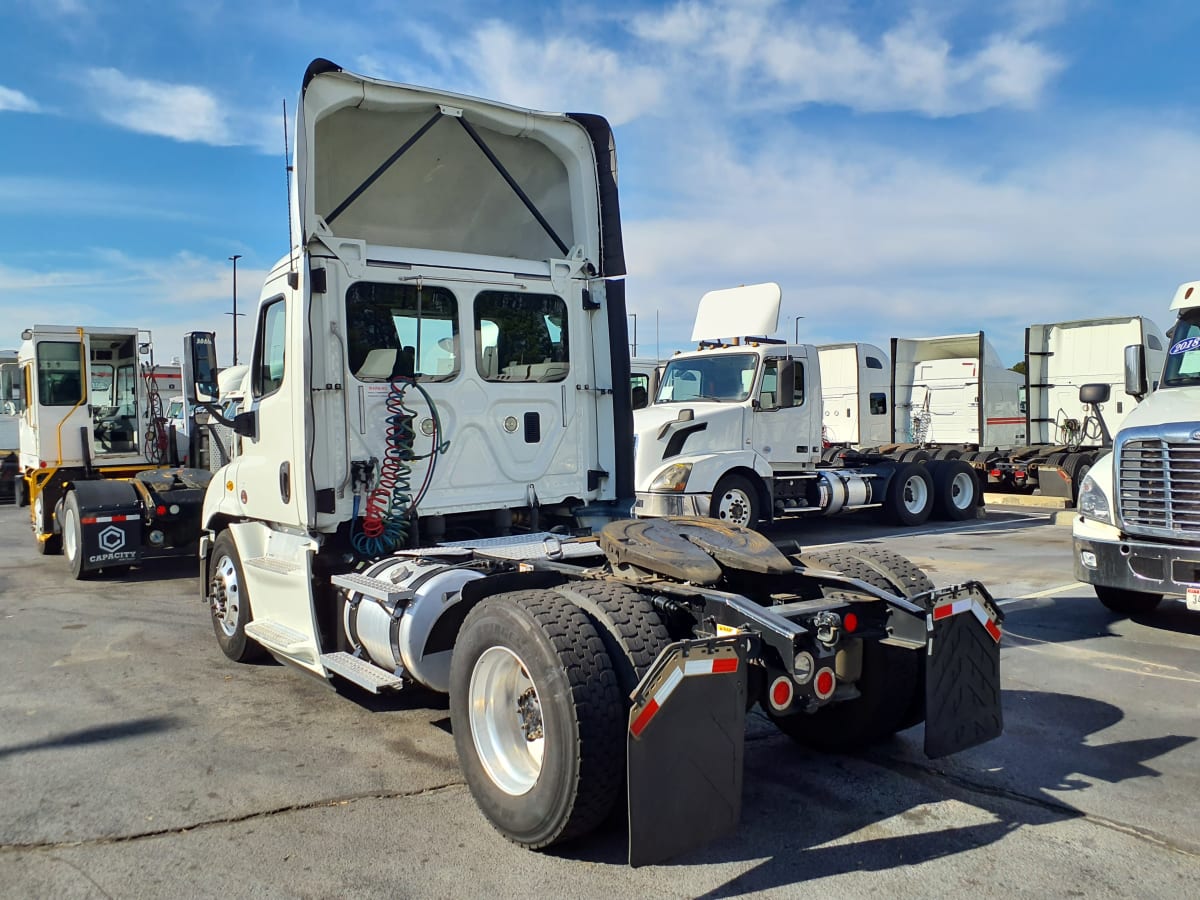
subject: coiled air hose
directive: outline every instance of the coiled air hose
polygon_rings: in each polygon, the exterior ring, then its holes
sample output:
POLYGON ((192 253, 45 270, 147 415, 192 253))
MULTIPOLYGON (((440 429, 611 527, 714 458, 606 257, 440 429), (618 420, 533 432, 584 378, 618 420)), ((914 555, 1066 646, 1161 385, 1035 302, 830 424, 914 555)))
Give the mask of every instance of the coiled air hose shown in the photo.
MULTIPOLYGON (((411 520, 415 518, 418 506, 432 482, 437 456, 448 448, 448 442, 440 442, 441 424, 435 403, 426 390, 412 378, 399 376, 392 379, 386 401, 385 451, 377 484, 367 497, 360 533, 352 534, 352 544, 358 553, 367 557, 379 557, 403 547, 408 541, 411 520), (426 456, 417 456, 414 451, 416 433, 412 425, 417 413, 405 405, 405 396, 410 386, 421 394, 429 408, 433 425, 431 450, 426 456), (426 475, 415 498, 411 488, 411 463, 424 458, 429 459, 426 475)), ((355 495, 353 522, 358 518, 359 498, 355 495)))

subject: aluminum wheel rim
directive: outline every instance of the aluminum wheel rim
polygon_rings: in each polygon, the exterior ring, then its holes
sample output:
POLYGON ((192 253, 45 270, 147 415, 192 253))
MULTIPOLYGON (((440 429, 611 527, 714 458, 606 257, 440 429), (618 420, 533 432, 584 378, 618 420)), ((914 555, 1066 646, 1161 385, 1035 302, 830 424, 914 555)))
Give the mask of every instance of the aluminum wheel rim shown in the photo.
POLYGON ((226 555, 218 560, 211 583, 211 596, 210 600, 213 617, 225 635, 231 638, 236 635, 240 613, 240 586, 236 569, 231 558, 226 555))
POLYGON ((918 514, 927 507, 929 496, 929 491, 924 479, 915 475, 906 480, 902 497, 905 508, 909 513, 918 514))
POLYGON ((63 524, 63 548, 64 554, 68 561, 74 561, 78 552, 77 531, 77 517, 74 509, 68 506, 64 511, 63 524))
POLYGON ((961 510, 967 509, 973 500, 972 478, 969 472, 958 472, 951 481, 949 487, 950 495, 949 499, 954 508, 961 510))
POLYGON ((524 664, 510 649, 492 646, 479 657, 472 672, 468 695, 470 728, 476 751, 482 765, 494 784, 507 794, 517 797, 526 793, 536 784, 542 768, 544 749, 544 729, 542 725, 540 699, 524 664))
POLYGON ((731 489, 726 491, 719 497, 717 518, 736 525, 745 526, 749 524, 751 504, 751 500, 746 493, 739 489, 731 489))

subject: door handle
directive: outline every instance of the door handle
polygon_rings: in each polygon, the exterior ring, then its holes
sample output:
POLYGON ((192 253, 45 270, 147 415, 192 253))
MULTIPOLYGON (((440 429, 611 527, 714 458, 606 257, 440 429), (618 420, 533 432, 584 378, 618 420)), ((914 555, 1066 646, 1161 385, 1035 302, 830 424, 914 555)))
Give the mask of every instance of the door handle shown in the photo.
POLYGON ((287 460, 280 464, 279 473, 279 484, 281 499, 284 504, 288 504, 290 500, 291 489, 290 484, 290 464, 287 460))

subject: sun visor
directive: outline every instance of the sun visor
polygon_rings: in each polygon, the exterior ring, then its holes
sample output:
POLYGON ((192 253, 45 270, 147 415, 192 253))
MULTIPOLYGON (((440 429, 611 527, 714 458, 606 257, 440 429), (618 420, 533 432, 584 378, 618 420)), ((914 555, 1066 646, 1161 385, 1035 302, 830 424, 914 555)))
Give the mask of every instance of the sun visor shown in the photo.
POLYGON ((692 341, 719 340, 725 338, 751 336, 770 337, 777 331, 782 289, 775 283, 764 283, 708 292, 703 295, 698 306, 692 337, 692 341))
POLYGON ((585 126, 565 115, 528 111, 455 94, 385 82, 314 64, 306 78, 298 114, 295 156, 296 211, 301 242, 328 235, 379 245, 534 260, 563 259, 577 253, 601 269, 603 249, 597 166, 593 137, 585 126))

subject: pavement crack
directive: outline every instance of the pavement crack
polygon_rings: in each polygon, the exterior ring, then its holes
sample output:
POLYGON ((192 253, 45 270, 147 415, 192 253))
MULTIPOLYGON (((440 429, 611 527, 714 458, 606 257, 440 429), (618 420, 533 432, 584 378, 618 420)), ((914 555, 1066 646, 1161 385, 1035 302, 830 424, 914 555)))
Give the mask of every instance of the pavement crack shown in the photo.
POLYGON ((236 815, 205 820, 188 825, 144 831, 127 834, 66 841, 14 842, 0 844, 0 852, 39 850, 50 850, 122 844, 166 836, 187 834, 194 831, 272 818, 298 812, 346 806, 365 801, 415 798, 434 794, 451 789, 465 786, 465 781, 454 780, 413 791, 373 792, 328 798, 236 815))

